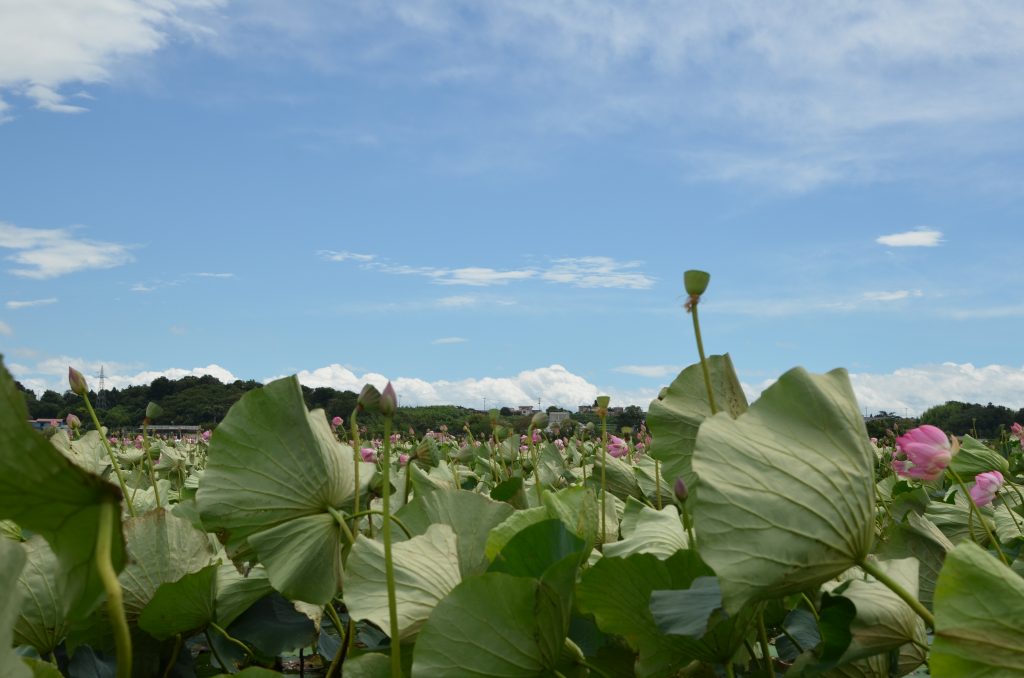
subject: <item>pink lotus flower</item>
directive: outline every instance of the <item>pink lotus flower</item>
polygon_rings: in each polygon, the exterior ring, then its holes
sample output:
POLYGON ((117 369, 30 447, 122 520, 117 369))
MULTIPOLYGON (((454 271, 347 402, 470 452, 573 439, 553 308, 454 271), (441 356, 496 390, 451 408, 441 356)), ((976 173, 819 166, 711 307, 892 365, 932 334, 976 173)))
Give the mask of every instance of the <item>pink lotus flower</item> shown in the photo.
POLYGON ((1016 422, 1011 425, 1011 433, 1018 438, 1021 442, 1022 446, 1024 446, 1024 426, 1016 422))
POLYGON ((342 426, 344 422, 342 417, 338 416, 334 416, 331 421, 332 427, 336 429, 342 426))
POLYGON ((565 445, 561 439, 555 439, 553 445, 560 451, 564 450, 565 445))
POLYGON ((400 466, 404 466, 408 463, 410 459, 410 455, 406 453, 403 453, 399 455, 398 459, 400 466))
POLYGON ((533 443, 537 444, 541 442, 541 434, 539 430, 535 429, 534 429, 532 433, 532 437, 533 443))
POLYGON ((363 448, 360 450, 360 454, 362 461, 370 463, 377 463, 377 455, 375 450, 371 448, 363 448))
POLYGON ((931 481, 940 478, 952 459, 952 449, 950 440, 942 430, 932 425, 923 425, 909 431, 896 440, 897 447, 906 458, 892 461, 892 468, 899 475, 915 479, 931 481))
POLYGON ((529 449, 527 445, 521 445, 520 448, 519 447, 521 453, 525 453, 528 452, 529 449))
POLYGON ((999 471, 991 471, 979 474, 975 478, 975 484, 970 490, 970 495, 975 504, 980 507, 991 503, 1004 483, 1004 478, 999 471))
POLYGON ((211 435, 211 431, 207 430, 202 432, 202 440, 208 442, 210 439, 211 435))
POLYGON ((628 445, 623 439, 613 435, 609 436, 608 446, 607 450, 610 455, 616 458, 620 458, 627 455, 628 451, 628 445))

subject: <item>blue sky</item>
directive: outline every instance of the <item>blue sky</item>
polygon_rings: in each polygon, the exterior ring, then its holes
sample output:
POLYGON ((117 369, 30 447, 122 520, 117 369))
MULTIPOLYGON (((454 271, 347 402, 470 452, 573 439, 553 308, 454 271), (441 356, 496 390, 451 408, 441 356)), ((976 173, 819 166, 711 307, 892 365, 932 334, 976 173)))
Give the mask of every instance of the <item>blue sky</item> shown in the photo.
POLYGON ((487 2, 265 2, 80 0, 0 3, 0 348, 15 375, 33 389, 63 388, 68 363, 93 376, 102 365, 111 386, 143 382, 162 374, 265 379, 298 372, 305 383, 356 389, 366 381, 395 380, 403 404, 451 402, 478 407, 536 402, 575 406, 608 392, 618 404, 645 403, 696 355, 682 290, 682 271, 697 267, 713 273, 701 313, 708 351, 730 353, 751 396, 791 366, 850 369, 863 408, 916 411, 952 398, 1024 406, 1021 238, 1024 133, 1024 9, 1014 2, 891 3, 876 9, 854 3, 487 2))

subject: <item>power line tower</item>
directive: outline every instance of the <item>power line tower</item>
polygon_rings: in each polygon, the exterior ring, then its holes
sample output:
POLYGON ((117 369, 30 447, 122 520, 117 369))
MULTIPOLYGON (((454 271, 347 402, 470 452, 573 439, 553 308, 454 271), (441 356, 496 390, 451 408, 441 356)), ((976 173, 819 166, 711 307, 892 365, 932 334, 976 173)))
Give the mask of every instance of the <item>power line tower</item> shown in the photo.
POLYGON ((101 365, 101 368, 98 375, 98 386, 96 407, 102 409, 106 409, 107 406, 105 394, 105 373, 104 366, 101 365))

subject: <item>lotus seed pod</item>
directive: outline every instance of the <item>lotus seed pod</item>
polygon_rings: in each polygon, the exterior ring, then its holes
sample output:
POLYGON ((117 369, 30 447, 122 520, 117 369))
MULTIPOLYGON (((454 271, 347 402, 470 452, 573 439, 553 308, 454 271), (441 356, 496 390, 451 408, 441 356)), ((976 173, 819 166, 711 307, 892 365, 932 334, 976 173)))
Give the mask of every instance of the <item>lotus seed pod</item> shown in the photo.
POLYGON ((693 297, 702 295, 705 291, 709 283, 710 278, 710 274, 706 272, 698 270, 689 270, 684 273, 684 284, 687 294, 693 297))

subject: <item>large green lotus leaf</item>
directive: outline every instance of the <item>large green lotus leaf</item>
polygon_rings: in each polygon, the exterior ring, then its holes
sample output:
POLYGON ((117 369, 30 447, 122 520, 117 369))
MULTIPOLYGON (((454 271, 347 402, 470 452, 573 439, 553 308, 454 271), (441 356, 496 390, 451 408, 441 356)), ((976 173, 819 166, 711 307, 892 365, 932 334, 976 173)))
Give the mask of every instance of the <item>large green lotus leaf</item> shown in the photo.
MULTIPOLYGON (((630 497, 642 499, 643 493, 640 487, 632 466, 624 461, 608 455, 605 460, 605 478, 607 491, 624 501, 630 497)), ((588 477, 587 484, 595 489, 596 493, 600 491, 600 473, 601 463, 600 456, 594 466, 594 474, 588 477)))
MULTIPOLYGON (((671 486, 677 478, 682 477, 691 491, 695 491, 697 480, 691 468, 691 459, 699 427, 712 414, 700 363, 696 363, 683 370, 663 393, 650 404, 647 423, 652 435, 652 442, 649 451, 651 457, 661 462, 662 476, 671 486)), ((719 409, 735 418, 747 410, 747 401, 735 372, 729 354, 708 356, 707 361, 716 404, 719 409)))
POLYGON ((658 502, 658 491, 660 490, 662 505, 674 502, 673 486, 660 477, 660 468, 656 467, 656 460, 652 459, 648 454, 638 455, 633 469, 640 487, 645 496, 652 502, 658 502))
POLYGON ((630 497, 627 501, 620 527, 623 539, 617 542, 606 544, 603 549, 604 556, 624 557, 637 553, 651 553, 663 560, 668 558, 679 550, 688 548, 688 541, 677 510, 674 505, 668 505, 659 511, 643 504, 630 497))
POLYGON ((488 571, 505 573, 524 577, 542 578, 550 567, 570 556, 575 554, 577 566, 584 556, 585 542, 570 531, 559 519, 551 518, 538 523, 531 525, 519 532, 512 538, 495 558, 488 571))
MULTIPOLYGON (((23 398, 6 369, 0 364, 0 519, 10 519, 25 529, 39 534, 46 539, 57 556, 66 580, 65 594, 69 600, 69 614, 76 618, 84 617, 94 608, 103 593, 103 587, 95 566, 95 558, 100 508, 105 502, 120 505, 121 493, 118 487, 78 467, 27 424, 28 415, 23 398)), ((124 563, 124 542, 119 521, 115 520, 111 528, 112 560, 115 570, 120 571, 124 563)))
POLYGON ((215 606, 218 566, 214 564, 187 575, 176 581, 161 584, 139 617, 139 627, 157 639, 163 640, 177 634, 204 628, 215 619, 215 606))
MULTIPOLYGON (((923 620, 900 598, 888 587, 873 579, 867 580, 856 578, 834 587, 833 592, 851 601, 856 609, 856 615, 850 625, 851 643, 840 658, 839 663, 853 662, 877 654, 891 651, 913 642, 927 646, 927 636, 923 620)), ((918 578, 918 562, 914 557, 897 560, 879 561, 879 567, 913 596, 917 598, 918 578)))
POLYGON ((969 435, 964 435, 959 450, 953 457, 950 464, 951 468, 966 482, 972 482, 977 474, 995 470, 1006 476, 1010 476, 1009 464, 1004 457, 969 435))
MULTIPOLYGON (((572 532, 584 540, 589 547, 597 543, 600 536, 600 505, 597 497, 592 489, 579 486, 575 486, 552 493, 544 493, 543 502, 551 517, 559 517, 572 532)), ((606 517, 606 522, 610 522, 608 529, 617 533, 617 520, 613 518, 609 521, 606 517)), ((613 504, 610 496, 607 504, 613 504)))
MULTIPOLYGON (((988 538, 987 534, 981 523, 981 519, 977 513, 973 514, 966 502, 959 502, 952 504, 934 501, 928 504, 924 516, 931 522, 954 544, 958 544, 969 541, 976 541, 987 544, 988 538)), ((984 516, 992 528, 991 512, 984 516)))
MULTIPOLYGON (((449 525, 437 524, 430 526, 424 534, 392 545, 399 633, 403 641, 415 636, 437 605, 460 582, 457 537, 449 525)), ((352 618, 367 619, 386 631, 390 627, 383 543, 360 536, 349 554, 346 565, 344 599, 352 618)))
POLYGON ((934 604, 936 627, 930 662, 932 674, 938 678, 968 676, 991 678, 1014 675, 1024 675, 1024 580, 974 543, 965 542, 948 554, 937 585, 934 604))
POLYGON ((322 411, 308 412, 296 377, 289 377, 248 392, 232 407, 211 438, 206 467, 196 498, 205 529, 218 533, 233 558, 244 559, 258 552, 276 588, 288 597, 324 604, 335 594, 340 574, 341 529, 328 527, 330 510, 343 508, 355 498, 353 450, 337 441, 322 411), (285 537, 291 532, 300 533, 294 541, 285 537))
MULTIPOLYGON (((414 534, 424 534, 432 524, 445 524, 451 527, 458 539, 459 568, 463 578, 484 572, 489 567, 485 549, 491 530, 498 526, 516 511, 507 503, 495 501, 481 494, 464 490, 439 490, 417 497, 395 514, 414 534)), ((393 530, 394 535, 405 536, 400 530, 393 530)))
POLYGON ((109 457, 97 431, 93 430, 88 432, 78 440, 72 442, 62 430, 49 438, 51 444, 75 464, 90 474, 101 476, 112 466, 109 457))
POLYGON ((390 667, 390 659, 388 655, 379 653, 368 653, 352 658, 347 658, 344 664, 344 678, 390 678, 391 674, 390 667))
POLYGON ((194 528, 188 521, 175 516, 165 509, 157 509, 149 513, 124 522, 130 561, 119 577, 123 588, 125 613, 129 621, 136 621, 162 584, 179 580, 186 575, 200 570, 216 561, 216 552, 207 535, 194 528))
POLYGON ((460 678, 473 677, 531 678, 550 675, 555 665, 550 648, 562 646, 565 638, 559 614, 552 612, 553 604, 551 589, 535 579, 499 573, 489 573, 462 581, 435 609, 421 632, 413 653, 412 678, 460 678))
POLYGON ((48 655, 64 638, 68 629, 67 617, 68 601, 64 593, 65 584, 56 555, 44 539, 37 534, 23 544, 27 558, 26 564, 18 580, 18 586, 22 596, 22 603, 15 629, 15 644, 33 646, 42 657, 48 655))
POLYGON ((928 609, 932 609, 932 605, 935 587, 947 553, 955 547, 934 524, 926 518, 911 512, 905 518, 905 522, 892 525, 888 532, 887 538, 880 550, 880 555, 888 559, 915 557, 919 563, 919 599, 928 609))
POLYGON ((324 605, 332 599, 340 587, 342 567, 340 543, 341 539, 340 526, 330 513, 319 513, 296 518, 250 536, 249 540, 267 571, 272 586, 288 598, 324 605))
POLYGON ((226 628, 239 616, 258 600, 271 593, 273 589, 265 570, 262 566, 256 566, 246 575, 241 574, 231 563, 219 566, 217 580, 217 596, 215 605, 218 625, 226 628))
POLYGON ((490 530, 485 544, 485 555, 488 561, 493 561, 505 546, 516 534, 530 526, 541 522, 553 517, 546 506, 540 506, 512 512, 505 520, 490 530))
POLYGON ((700 428, 693 456, 693 468, 701 485, 693 508, 701 555, 719 577, 727 610, 734 614, 749 600, 780 596, 813 588, 862 561, 871 550, 873 538, 875 492, 873 477, 874 455, 846 371, 840 370, 813 376, 800 367, 783 374, 746 413, 734 420, 724 412, 706 420, 700 428))
POLYGON ((32 672, 12 649, 13 626, 19 610, 21 595, 17 582, 26 561, 26 555, 21 545, 5 538, 0 538, 0 590, 5 593, 0 598, 0 675, 12 678, 30 678, 32 672))
POLYGON ((660 631, 649 608, 653 590, 688 589, 697 577, 715 575, 693 551, 680 551, 664 562, 651 554, 637 554, 624 558, 602 558, 583 572, 577 591, 577 603, 581 612, 593 615, 602 632, 622 636, 631 647, 640 652, 635 674, 640 677, 657 677, 675 675, 681 666, 697 658, 708 658, 707 648, 698 640, 682 636, 668 636, 660 631))

